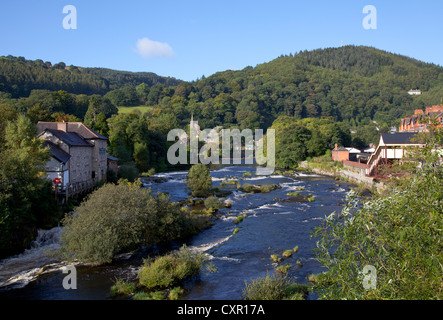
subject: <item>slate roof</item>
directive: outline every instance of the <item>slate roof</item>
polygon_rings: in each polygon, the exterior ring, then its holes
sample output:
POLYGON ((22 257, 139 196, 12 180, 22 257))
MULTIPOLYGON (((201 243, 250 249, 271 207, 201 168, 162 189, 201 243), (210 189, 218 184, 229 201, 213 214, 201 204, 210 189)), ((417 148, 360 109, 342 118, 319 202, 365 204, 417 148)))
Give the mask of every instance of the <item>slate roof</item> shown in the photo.
MULTIPOLYGON (((109 140, 106 137, 96 132, 80 122, 67 122, 63 123, 66 127, 66 132, 74 132, 78 134, 82 137, 87 140, 99 139, 104 140, 109 140)), ((58 122, 38 122, 37 127, 39 135, 42 132, 46 129, 57 130, 58 128, 58 122)))
POLYGON ((52 155, 53 157, 59 161, 64 163, 65 164, 67 163, 71 156, 67 153, 58 147, 53 143, 49 141, 44 141, 43 145, 45 146, 43 147, 49 147, 49 151, 52 155))
POLYGON ((119 159, 110 155, 107 155, 107 159, 111 160, 112 161, 119 161, 119 159))
POLYGON ((75 132, 65 132, 60 130, 46 129, 45 128, 44 132, 49 132, 59 139, 61 140, 70 146, 91 147, 93 147, 93 145, 87 142, 85 139, 75 132))
POLYGON ((411 140, 417 136, 417 133, 413 132, 415 133, 397 133, 393 134, 389 133, 382 133, 381 136, 385 144, 392 144, 396 145, 409 144, 420 144, 411 140))

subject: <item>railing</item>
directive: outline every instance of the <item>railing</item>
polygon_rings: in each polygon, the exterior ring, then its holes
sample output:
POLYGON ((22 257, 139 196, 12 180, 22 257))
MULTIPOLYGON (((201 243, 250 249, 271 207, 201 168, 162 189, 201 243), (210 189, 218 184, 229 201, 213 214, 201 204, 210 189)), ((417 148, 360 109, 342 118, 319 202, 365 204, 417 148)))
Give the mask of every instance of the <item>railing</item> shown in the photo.
POLYGON ((91 180, 67 184, 65 187, 61 186, 56 186, 55 185, 54 190, 56 194, 65 196, 66 198, 70 198, 88 191, 91 191, 94 187, 96 185, 97 181, 91 179, 91 180))

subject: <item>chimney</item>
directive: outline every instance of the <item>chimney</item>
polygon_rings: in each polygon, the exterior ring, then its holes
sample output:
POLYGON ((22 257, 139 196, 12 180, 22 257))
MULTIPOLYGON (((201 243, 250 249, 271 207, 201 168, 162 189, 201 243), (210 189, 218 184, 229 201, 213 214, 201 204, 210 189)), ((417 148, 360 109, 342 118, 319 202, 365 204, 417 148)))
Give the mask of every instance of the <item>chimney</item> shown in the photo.
POLYGON ((337 151, 338 147, 338 144, 335 144, 335 148, 337 151))
POLYGON ((57 122, 57 130, 58 130, 62 131, 67 132, 67 123, 63 121, 64 122, 57 122))

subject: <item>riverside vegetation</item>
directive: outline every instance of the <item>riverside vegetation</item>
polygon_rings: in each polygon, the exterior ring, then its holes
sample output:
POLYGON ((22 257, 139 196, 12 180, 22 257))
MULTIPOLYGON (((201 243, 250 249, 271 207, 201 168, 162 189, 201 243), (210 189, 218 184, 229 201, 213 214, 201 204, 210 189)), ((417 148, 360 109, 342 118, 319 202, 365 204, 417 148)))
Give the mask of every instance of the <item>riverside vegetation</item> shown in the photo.
POLYGON ((443 257, 443 171, 441 165, 442 158, 437 148, 442 145, 443 132, 431 128, 431 132, 426 134, 427 146, 420 150, 411 150, 411 155, 401 178, 397 179, 381 194, 374 195, 372 199, 361 200, 353 191, 348 195, 347 202, 341 213, 331 213, 313 234, 317 239, 316 255, 327 271, 313 278, 314 284, 313 289, 317 291, 320 299, 406 299, 411 300, 420 299, 443 299, 442 285, 443 271, 442 265, 443 257), (362 285, 364 277, 362 270, 367 265, 373 265, 377 272, 376 288, 367 290, 362 285))

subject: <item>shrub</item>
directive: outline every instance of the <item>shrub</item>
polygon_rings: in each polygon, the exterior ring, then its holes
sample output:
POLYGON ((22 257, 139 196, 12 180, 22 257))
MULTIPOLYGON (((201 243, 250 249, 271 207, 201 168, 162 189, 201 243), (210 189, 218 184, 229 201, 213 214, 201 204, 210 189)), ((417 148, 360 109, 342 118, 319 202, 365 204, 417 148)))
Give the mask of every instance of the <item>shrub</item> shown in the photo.
POLYGON ((120 165, 118 172, 118 178, 122 178, 127 180, 130 182, 132 182, 136 180, 139 176, 139 171, 136 166, 135 163, 131 162, 132 163, 128 163, 120 165))
POLYGON ((277 272, 281 274, 286 274, 289 270, 291 267, 291 265, 289 264, 285 264, 278 266, 276 269, 277 272))
POLYGON ((122 295, 129 295, 134 293, 136 289, 136 285, 134 283, 123 281, 125 280, 118 279, 114 282, 116 283, 111 287, 110 292, 111 290, 111 296, 122 295))
POLYGON ((298 196, 299 194, 299 192, 290 192, 286 194, 288 195, 286 196, 298 196))
POLYGON ((236 234, 240 231, 239 228, 235 228, 233 232, 233 234, 236 234))
POLYGON ((409 172, 382 194, 368 200, 359 199, 354 192, 349 192, 344 209, 339 213, 332 213, 312 235, 321 238, 317 243, 316 257, 330 271, 321 277, 315 287, 322 299, 403 299, 410 300, 443 299, 441 261, 443 261, 443 199, 442 194, 443 168, 440 164, 441 156, 435 151, 436 145, 441 144, 443 131, 431 132, 426 146, 411 151, 416 161, 420 161, 421 166, 409 172), (376 288, 366 290, 362 285, 364 278, 362 271, 367 264, 373 266, 377 272, 376 288))
POLYGON ((191 195, 198 197, 205 197, 209 195, 212 187, 212 178, 209 169, 204 165, 200 163, 192 166, 189 172, 187 179, 187 186, 191 191, 191 195))
POLYGON ((288 279, 286 275, 279 275, 275 274, 271 276, 268 274, 264 277, 253 280, 249 283, 245 282, 245 287, 242 292, 244 300, 283 300, 287 299, 296 300, 302 300, 307 293, 307 287, 302 285, 294 284, 288 279))
POLYGON ((214 196, 209 196, 211 197, 206 198, 204 202, 205 207, 208 209, 213 209, 218 210, 224 207, 224 206, 223 202, 218 199, 218 198, 214 196))
POLYGON ((180 210, 178 206, 170 203, 169 198, 164 195, 153 196, 150 191, 140 188, 139 184, 123 183, 118 185, 108 184, 90 194, 86 201, 76 208, 76 214, 66 216, 62 222, 64 226, 62 233, 60 254, 66 259, 76 259, 95 264, 109 263, 116 254, 132 250, 142 245, 171 240, 191 234, 195 230, 188 216, 180 210))
POLYGON ((292 250, 285 250, 282 255, 284 258, 288 258, 292 256, 292 250))
POLYGON ((238 224, 242 222, 247 216, 246 214, 242 214, 242 215, 236 217, 234 221, 235 224, 238 224))
POLYGON ((197 253, 193 252, 184 246, 180 250, 158 258, 153 261, 148 259, 138 273, 139 283, 148 289, 161 288, 167 288, 173 285, 180 283, 184 278, 194 276, 199 273, 201 268, 207 259, 205 255, 201 253, 197 253))
POLYGON ((276 263, 278 263, 282 261, 282 259, 276 254, 272 254, 271 256, 271 260, 276 263))
POLYGON ((139 292, 137 293, 133 296, 133 300, 153 300, 150 294, 151 293, 143 292, 139 292))
POLYGON ((168 298, 171 300, 177 300, 183 295, 184 291, 181 287, 176 287, 172 289, 171 289, 168 295, 168 298))

